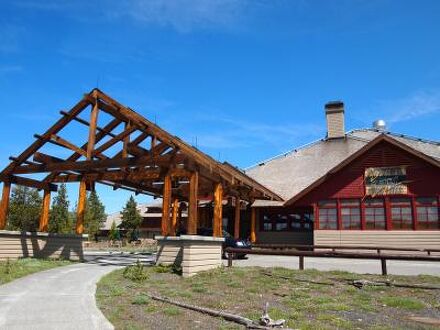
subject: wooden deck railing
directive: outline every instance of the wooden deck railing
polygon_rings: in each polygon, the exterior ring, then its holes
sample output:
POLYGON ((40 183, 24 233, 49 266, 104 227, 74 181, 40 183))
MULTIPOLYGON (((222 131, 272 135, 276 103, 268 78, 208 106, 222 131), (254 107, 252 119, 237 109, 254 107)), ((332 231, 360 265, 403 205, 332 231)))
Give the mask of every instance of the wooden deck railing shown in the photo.
MULTIPOLYGON (((299 269, 304 271, 304 258, 307 257, 334 258, 357 259, 361 259, 380 260, 381 263, 382 275, 387 275, 387 266, 386 261, 389 260, 416 261, 421 261, 440 262, 440 256, 423 255, 409 254, 405 255, 399 254, 386 254, 378 252, 374 253, 345 252, 337 251, 335 250, 340 249, 342 247, 328 246, 324 247, 320 246, 319 248, 326 249, 332 249, 332 251, 310 251, 310 249, 316 248, 316 246, 302 246, 304 247, 308 247, 309 251, 299 250, 291 251, 286 251, 271 249, 246 249, 226 248, 225 251, 228 257, 228 267, 232 267, 234 253, 235 254, 275 255, 286 256, 295 256, 299 257, 299 269)), ((392 248, 372 247, 367 249, 374 251, 392 249, 392 251, 400 251, 405 252, 412 251, 427 252, 428 250, 437 252, 440 250, 430 249, 424 249, 420 250, 416 249, 406 249, 392 248)), ((352 247, 343 247, 346 249, 356 250, 357 247, 350 246, 352 247)))

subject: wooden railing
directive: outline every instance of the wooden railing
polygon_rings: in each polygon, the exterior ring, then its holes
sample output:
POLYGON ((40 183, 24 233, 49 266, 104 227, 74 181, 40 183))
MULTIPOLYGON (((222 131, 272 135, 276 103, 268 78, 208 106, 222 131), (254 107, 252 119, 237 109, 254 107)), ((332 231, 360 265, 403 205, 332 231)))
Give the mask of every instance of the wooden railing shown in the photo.
POLYGON ((362 249, 376 251, 377 253, 342 252, 335 250, 344 249, 356 250, 360 247, 349 246, 351 247, 327 246, 319 246, 319 248, 315 246, 301 246, 309 248, 309 251, 297 250, 286 251, 271 249, 246 249, 226 248, 225 251, 228 257, 228 267, 232 267, 234 253, 235 254, 275 255, 286 256, 295 256, 299 257, 299 269, 304 271, 304 257, 334 258, 355 259, 361 259, 380 260, 381 263, 382 275, 387 275, 387 266, 386 261, 389 260, 416 261, 421 261, 440 262, 440 256, 434 256, 430 255, 430 252, 440 252, 440 250, 434 249, 406 249, 382 247, 373 247, 367 248, 363 247, 362 249), (428 255, 424 255, 408 254, 404 255, 400 254, 386 254, 379 252, 383 250, 387 250, 407 252, 409 251, 428 252, 428 255), (311 251, 311 249, 333 249, 330 251, 311 251))
POLYGON ((364 246, 345 246, 323 245, 303 245, 281 244, 254 244, 252 248, 263 249, 291 249, 311 251, 320 250, 330 250, 334 251, 339 250, 368 250, 375 251, 379 254, 382 251, 391 251, 412 252, 427 253, 427 255, 431 255, 431 253, 440 253, 440 249, 426 248, 421 249, 417 248, 402 248, 396 247, 376 246, 372 247, 364 246))

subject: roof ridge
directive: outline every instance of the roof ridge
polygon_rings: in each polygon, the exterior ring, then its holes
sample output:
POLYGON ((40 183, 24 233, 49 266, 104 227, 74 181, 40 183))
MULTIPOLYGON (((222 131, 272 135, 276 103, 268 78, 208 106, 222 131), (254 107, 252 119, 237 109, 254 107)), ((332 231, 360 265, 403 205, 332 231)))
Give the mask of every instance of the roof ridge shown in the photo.
POLYGON ((397 133, 389 131, 381 131, 377 129, 371 128, 360 128, 358 129, 353 129, 348 132, 348 133, 352 133, 358 131, 368 131, 382 133, 393 136, 398 137, 404 138, 415 141, 420 142, 431 144, 438 146, 440 146, 440 141, 436 141, 417 137, 401 133, 397 133))

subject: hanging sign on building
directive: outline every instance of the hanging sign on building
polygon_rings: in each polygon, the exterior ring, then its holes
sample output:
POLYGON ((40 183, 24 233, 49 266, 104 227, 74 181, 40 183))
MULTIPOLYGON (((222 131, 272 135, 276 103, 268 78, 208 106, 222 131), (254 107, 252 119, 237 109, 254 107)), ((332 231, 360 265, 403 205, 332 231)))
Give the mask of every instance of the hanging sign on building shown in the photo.
POLYGON ((365 169, 365 177, 366 195, 373 196, 378 195, 401 194, 407 194, 406 173, 406 167, 371 167, 365 169))

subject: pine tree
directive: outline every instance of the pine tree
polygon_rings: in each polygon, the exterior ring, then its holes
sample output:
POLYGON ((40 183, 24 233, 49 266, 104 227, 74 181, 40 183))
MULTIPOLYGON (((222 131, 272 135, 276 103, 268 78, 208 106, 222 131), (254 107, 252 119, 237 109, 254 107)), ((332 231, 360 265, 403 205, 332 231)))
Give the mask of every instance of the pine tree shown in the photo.
POLYGON ((104 205, 100 201, 96 191, 92 191, 89 195, 87 201, 85 216, 84 224, 85 228, 85 232, 89 235, 89 239, 94 238, 102 226, 106 219, 105 209, 104 205))
POLYGON ((50 214, 49 228, 49 232, 54 233, 72 233, 72 227, 71 219, 69 216, 69 203, 65 184, 61 184, 58 190, 57 194, 53 199, 52 208, 50 214))
POLYGON ((132 195, 129 199, 126 204, 126 205, 121 213, 122 217, 122 221, 120 227, 127 230, 127 237, 130 241, 135 239, 139 228, 141 224, 143 219, 139 212, 137 208, 137 204, 132 195))
POLYGON ((115 221, 113 221, 110 229, 108 235, 108 239, 111 241, 119 240, 120 238, 119 230, 117 229, 115 221))
POLYGON ((10 230, 31 231, 38 231, 39 221, 42 203, 42 199, 37 190, 35 189, 22 186, 15 186, 12 191, 8 218, 8 224, 7 228, 10 230))

